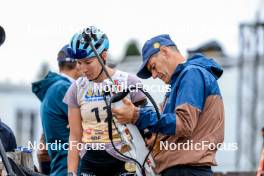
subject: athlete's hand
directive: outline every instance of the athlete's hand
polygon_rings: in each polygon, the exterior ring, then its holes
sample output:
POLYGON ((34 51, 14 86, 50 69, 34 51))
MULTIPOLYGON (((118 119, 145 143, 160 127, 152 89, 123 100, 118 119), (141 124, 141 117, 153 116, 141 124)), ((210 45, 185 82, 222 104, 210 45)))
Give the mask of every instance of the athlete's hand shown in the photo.
POLYGON ((138 117, 139 108, 138 108, 127 98, 125 98, 121 101, 123 101, 123 105, 122 107, 118 107, 112 108, 112 112, 114 116, 115 116, 119 123, 123 124, 130 123, 135 123, 137 121, 138 117))

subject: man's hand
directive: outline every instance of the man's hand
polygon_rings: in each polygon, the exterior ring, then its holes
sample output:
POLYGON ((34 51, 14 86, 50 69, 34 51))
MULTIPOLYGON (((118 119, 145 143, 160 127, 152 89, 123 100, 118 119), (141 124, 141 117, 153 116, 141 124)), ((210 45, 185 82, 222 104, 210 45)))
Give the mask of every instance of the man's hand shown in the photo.
POLYGON ((119 123, 123 124, 130 123, 134 123, 136 122, 138 118, 139 108, 138 108, 135 106, 133 104, 128 98, 124 98, 122 101, 123 101, 123 106, 121 107, 112 108, 112 112, 114 116, 115 116, 119 123))
POLYGON ((152 133, 151 137, 148 139, 145 138, 145 142, 147 147, 150 149, 150 148, 154 143, 154 142, 156 135, 155 133, 152 133))

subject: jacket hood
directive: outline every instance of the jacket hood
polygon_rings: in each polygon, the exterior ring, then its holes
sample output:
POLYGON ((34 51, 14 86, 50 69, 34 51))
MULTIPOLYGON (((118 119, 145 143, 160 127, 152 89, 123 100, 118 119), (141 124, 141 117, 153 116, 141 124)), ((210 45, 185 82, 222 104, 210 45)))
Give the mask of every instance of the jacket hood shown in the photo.
POLYGON ((32 92, 38 97, 40 101, 42 101, 46 93, 49 88, 50 87, 56 82, 59 80, 64 79, 68 80, 62 76, 56 73, 52 72, 49 71, 45 78, 42 80, 35 82, 32 83, 32 92))
POLYGON ((180 74, 181 71, 188 66, 193 65, 201 67, 205 69, 211 73, 217 79, 219 79, 223 73, 223 70, 221 66, 212 59, 205 56, 201 54, 196 54, 194 55, 188 59, 187 60, 185 63, 178 65, 173 75, 173 77, 174 77, 180 74))

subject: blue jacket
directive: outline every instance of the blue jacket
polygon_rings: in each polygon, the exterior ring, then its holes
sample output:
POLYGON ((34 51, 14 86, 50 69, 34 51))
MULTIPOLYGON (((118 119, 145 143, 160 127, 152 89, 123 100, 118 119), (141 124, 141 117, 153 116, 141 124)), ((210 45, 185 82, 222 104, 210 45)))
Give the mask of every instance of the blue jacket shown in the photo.
MULTIPOLYGON (((213 60, 208 58, 201 54, 197 54, 192 57, 188 59, 185 63, 178 65, 171 78, 170 83, 171 91, 166 94, 166 99, 161 116, 159 132, 165 135, 176 135, 176 113, 175 112, 178 107, 184 104, 188 104, 202 112, 207 98, 212 95, 217 95, 221 97, 220 91, 216 80, 222 75, 223 71, 221 67, 213 60)), ((140 129, 149 128, 152 132, 156 132, 157 128, 157 116, 155 112, 152 107, 146 107, 140 109, 140 114, 136 124, 140 129)))
POLYGON ((41 102, 40 112, 45 138, 46 143, 56 143, 60 144, 56 150, 51 149, 55 146, 48 145, 48 151, 51 161, 51 175, 58 176, 62 176, 66 175, 67 171, 67 151, 60 148, 64 143, 68 143, 69 133, 69 129, 67 128, 68 122, 68 109, 66 104, 62 101, 67 91, 71 84, 70 80, 58 74, 51 72, 49 72, 47 76, 42 80, 32 84, 32 92, 38 97, 41 102))

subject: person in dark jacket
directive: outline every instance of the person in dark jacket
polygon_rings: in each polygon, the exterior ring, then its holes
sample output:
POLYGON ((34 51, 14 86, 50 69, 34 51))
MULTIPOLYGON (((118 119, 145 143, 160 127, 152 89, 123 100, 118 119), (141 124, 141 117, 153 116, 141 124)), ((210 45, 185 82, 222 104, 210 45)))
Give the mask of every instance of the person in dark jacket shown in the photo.
POLYGON ((16 139, 13 133, 13 132, 10 127, 8 127, 5 123, 4 124, 0 118, 0 138, 4 147, 6 152, 10 152, 14 151, 17 147, 16 139))
MULTIPOLYGON (((137 75, 139 77, 145 79, 152 77, 161 79, 165 83, 170 85, 170 91, 166 94, 159 127, 159 134, 158 141, 152 154, 156 163, 155 171, 163 176, 184 176, 190 175, 197 176, 201 175, 206 176, 212 176, 211 166, 216 166, 215 156, 217 150, 223 141, 224 137, 224 110, 223 101, 217 81, 223 73, 222 68, 214 61, 201 54, 195 54, 191 57, 187 59, 182 56, 174 42, 173 42, 168 34, 163 34, 152 38, 145 43, 142 51, 143 57, 143 62, 137 75)), ((139 129, 147 128, 156 134, 158 125, 157 116, 152 107, 136 108, 129 100, 125 99, 123 108, 113 108, 113 112, 120 123, 135 123, 139 129)))
POLYGON ((64 97, 66 92, 74 80, 78 78, 81 75, 78 63, 74 59, 70 58, 67 48, 68 48, 68 44, 59 51, 57 59, 60 73, 49 72, 43 80, 36 82, 32 84, 32 92, 38 97, 41 102, 40 112, 45 140, 48 147, 48 153, 51 160, 50 168, 51 167, 50 175, 59 176, 63 176, 67 174, 67 146, 62 144, 68 144, 69 133, 68 122, 68 109, 66 104, 62 101, 64 97))

